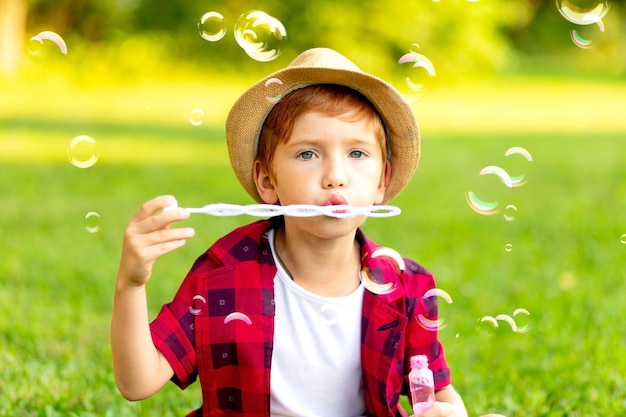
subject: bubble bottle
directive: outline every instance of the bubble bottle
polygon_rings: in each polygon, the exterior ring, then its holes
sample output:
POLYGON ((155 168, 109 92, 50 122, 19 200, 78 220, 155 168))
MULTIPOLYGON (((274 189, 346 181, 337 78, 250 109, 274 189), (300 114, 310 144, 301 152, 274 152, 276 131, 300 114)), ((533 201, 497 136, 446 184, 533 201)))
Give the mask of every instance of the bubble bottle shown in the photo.
POLYGON ((415 355, 410 358, 410 372, 408 376, 410 387, 411 399, 414 415, 417 416, 423 413, 434 405, 435 400, 434 387, 434 380, 432 371, 428 367, 428 358, 424 355, 415 355))

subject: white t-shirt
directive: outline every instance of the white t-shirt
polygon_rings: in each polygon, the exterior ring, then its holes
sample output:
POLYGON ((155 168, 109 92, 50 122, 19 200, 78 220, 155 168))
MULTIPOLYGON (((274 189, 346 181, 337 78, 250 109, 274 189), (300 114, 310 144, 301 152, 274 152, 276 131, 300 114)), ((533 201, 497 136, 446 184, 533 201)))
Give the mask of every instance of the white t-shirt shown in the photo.
POLYGON ((343 297, 328 297, 317 295, 297 285, 289 276, 277 258, 274 243, 274 230, 270 230, 267 235, 278 270, 274 279, 275 303, 275 326, 271 367, 271 392, 270 411, 272 416, 351 417, 364 415, 365 410, 360 353, 362 304, 364 288, 362 284, 352 293, 343 297))

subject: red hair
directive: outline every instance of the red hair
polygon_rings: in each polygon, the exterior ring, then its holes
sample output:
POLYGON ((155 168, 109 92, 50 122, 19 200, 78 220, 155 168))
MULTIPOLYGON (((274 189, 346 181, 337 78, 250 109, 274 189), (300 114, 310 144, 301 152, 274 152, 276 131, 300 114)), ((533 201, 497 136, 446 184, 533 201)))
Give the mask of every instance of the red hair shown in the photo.
POLYGON ((387 157, 386 136, 384 124, 380 115, 371 102, 364 96, 355 90, 341 85, 331 84, 317 84, 294 90, 283 97, 270 111, 262 127, 258 143, 257 158, 270 175, 274 177, 273 164, 274 151, 279 143, 287 143, 290 137, 296 121, 300 116, 308 112, 319 112, 331 117, 337 117, 348 122, 368 119, 380 144, 384 162, 387 157))

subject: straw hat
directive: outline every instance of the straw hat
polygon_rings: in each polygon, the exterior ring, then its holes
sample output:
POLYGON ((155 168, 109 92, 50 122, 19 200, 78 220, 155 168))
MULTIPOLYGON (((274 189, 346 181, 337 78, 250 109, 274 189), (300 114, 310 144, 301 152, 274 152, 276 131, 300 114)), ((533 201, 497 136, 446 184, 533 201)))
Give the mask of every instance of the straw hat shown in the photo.
POLYGON ((410 106, 400 94, 388 83, 379 78, 364 72, 346 58, 334 50, 323 48, 313 48, 305 51, 295 58, 288 66, 269 75, 249 88, 235 103, 229 113, 226 124, 226 137, 231 164, 237 177, 247 192, 258 202, 262 201, 257 191, 253 177, 253 167, 257 154, 257 146, 262 125, 276 101, 269 98, 267 82, 273 79, 268 85, 272 84, 272 93, 277 86, 281 97, 294 90, 316 84, 337 84, 349 87, 363 94, 375 107, 381 115, 386 128, 391 162, 391 178, 385 194, 383 203, 388 203, 407 185, 416 170, 420 154, 420 141, 418 128, 415 116, 410 106))

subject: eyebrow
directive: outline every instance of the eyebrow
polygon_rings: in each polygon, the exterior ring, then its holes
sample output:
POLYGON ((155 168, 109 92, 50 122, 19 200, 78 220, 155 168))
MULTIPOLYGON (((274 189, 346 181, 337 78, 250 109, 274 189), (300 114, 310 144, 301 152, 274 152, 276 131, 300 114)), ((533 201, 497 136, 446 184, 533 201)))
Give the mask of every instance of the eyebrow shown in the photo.
MULTIPOLYGON (((294 141, 297 141, 297 146, 317 146, 324 139, 317 137, 291 137, 288 141, 284 142, 285 145, 294 144, 294 141)), ((364 139, 359 137, 349 137, 347 138, 343 138, 342 141, 346 141, 351 146, 355 145, 368 146, 379 146, 378 138, 373 138, 373 141, 364 139)))

